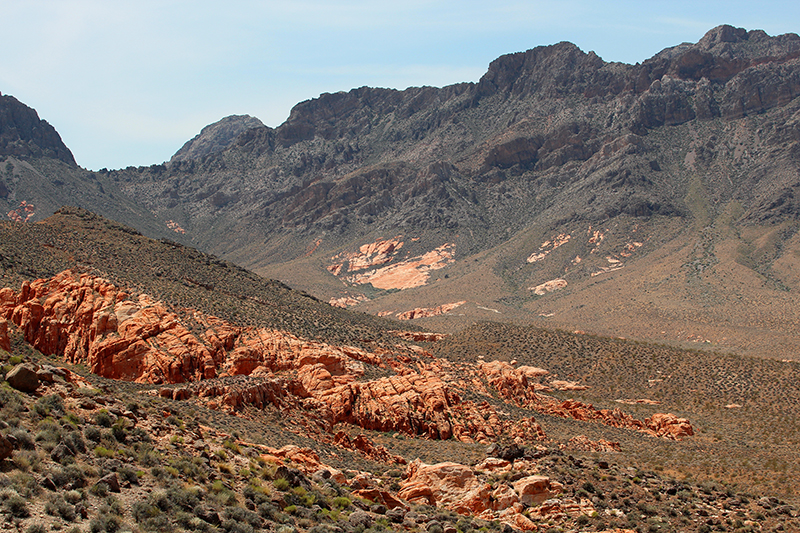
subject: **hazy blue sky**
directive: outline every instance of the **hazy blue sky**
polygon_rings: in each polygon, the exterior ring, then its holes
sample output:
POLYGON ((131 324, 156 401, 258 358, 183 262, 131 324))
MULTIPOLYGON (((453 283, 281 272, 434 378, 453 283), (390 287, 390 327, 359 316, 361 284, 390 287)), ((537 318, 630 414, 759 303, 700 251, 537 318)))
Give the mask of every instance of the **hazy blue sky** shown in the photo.
POLYGON ((764 30, 771 35, 800 31, 800 1, 613 1, 565 0, 559 1, 467 0, 383 2, 354 0, 333 2, 317 0, 272 1, 140 0, 134 3, 109 0, 1 0, 0 5, 2 60, 0 64, 0 92, 12 95, 33 108, 57 129, 81 166, 92 169, 163 163, 204 126, 230 114, 251 114, 273 128, 283 122, 294 104, 321 94, 365 86, 403 88, 422 85, 440 86, 479 79, 492 59, 504 54, 569 40, 585 51, 593 50, 606 61, 641 62, 666 47, 699 40, 706 31, 721 24, 764 30))

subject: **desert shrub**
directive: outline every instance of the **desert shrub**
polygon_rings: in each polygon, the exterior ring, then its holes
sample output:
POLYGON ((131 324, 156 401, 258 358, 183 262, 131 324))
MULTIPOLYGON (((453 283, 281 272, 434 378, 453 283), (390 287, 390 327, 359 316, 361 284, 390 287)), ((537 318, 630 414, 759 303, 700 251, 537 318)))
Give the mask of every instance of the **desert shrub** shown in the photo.
POLYGON ((128 429, 131 424, 127 418, 121 417, 113 424, 111 429, 114 439, 121 443, 125 443, 127 439, 128 433, 128 429))
POLYGON ((234 520, 227 520, 222 523, 222 529, 227 533, 253 533, 254 529, 251 525, 245 522, 238 522, 234 520))
POLYGON ((156 451, 150 443, 139 443, 134 446, 137 459, 139 463, 146 467, 154 467, 160 465, 162 461, 160 454, 156 451))
POLYGON ((30 524, 27 529, 26 527, 25 533, 47 533, 47 530, 44 525, 40 524, 30 524))
POLYGON ((108 495, 109 490, 109 486, 106 482, 101 482, 96 484, 91 487, 90 492, 94 495, 100 497, 104 497, 108 495))
POLYGON ((184 425, 182 421, 177 417, 174 415, 170 415, 164 420, 168 423, 179 428, 183 429, 184 425))
POLYGON ((351 506, 352 504, 351 500, 346 497, 341 496, 333 498, 332 503, 333 506, 340 509, 345 509, 351 506))
POLYGON ((91 425, 84 429, 84 436, 89 440, 94 442, 98 442, 101 440, 102 436, 100 429, 97 426, 91 425))
POLYGON ((74 506, 67 502, 62 495, 56 494, 51 496, 45 504, 44 511, 49 515, 59 517, 69 522, 75 521, 76 515, 74 506))
POLYGON ((31 408, 32 412, 42 418, 45 418, 50 416, 61 417, 65 415, 65 411, 63 401, 59 395, 55 394, 51 394, 38 399, 31 408))
POLYGON ((60 441, 62 434, 60 426, 52 420, 45 420, 39 424, 37 433, 34 439, 37 442, 49 443, 54 445, 60 441))
POLYGON ((105 409, 101 409, 94 415, 94 419, 95 423, 99 426, 108 428, 112 427, 114 421, 110 413, 105 409))
POLYGON ((0 419, 4 420, 11 425, 17 425, 10 423, 17 418, 24 408, 24 403, 21 396, 7 385, 7 382, 0 386, 0 419))
POLYGON ((35 477, 27 473, 17 471, 9 476, 12 481, 13 487, 17 494, 26 499, 30 499, 41 492, 42 488, 35 477))
POLYGON ((139 484, 139 477, 137 471, 130 467, 126 466, 123 466, 116 471, 119 477, 121 482, 127 482, 133 485, 139 484))
POLYGON ((122 528, 122 520, 117 516, 110 514, 100 514, 90 521, 89 528, 90 533, 116 533, 122 528))
POLYGON ((74 505, 80 502, 84 499, 84 494, 77 490, 69 490, 63 494, 64 500, 69 503, 74 505))
POLYGON ((0 505, 5 512, 16 518, 27 518, 30 514, 27 504, 25 499, 17 493, 13 491, 3 491, 0 495, 0 505))
POLYGON ((240 522, 245 522, 254 528, 260 528, 263 522, 262 518, 255 513, 241 507, 228 507, 225 511, 225 517, 228 519, 240 522))
POLYGON ((81 433, 78 431, 71 431, 63 437, 62 442, 67 446, 75 453, 85 453, 87 449, 86 444, 81 433))
POLYGON ((223 443, 223 447, 237 454, 240 454, 241 452, 240 446, 236 443, 228 439, 226 439, 223 443))
POLYGON ((95 456, 102 458, 111 458, 115 456, 115 451, 107 448, 103 446, 97 446, 94 450, 95 456))
POLYGON ((55 468, 51 471, 50 476, 55 485, 60 488, 72 484, 73 487, 78 488, 83 487, 85 483, 85 474, 81 468, 73 464, 72 464, 59 468, 55 468))
POLYGON ((148 443, 152 440, 149 434, 143 429, 138 427, 134 427, 128 431, 128 438, 130 441, 143 442, 148 443))
POLYGON ((200 504, 199 491, 188 489, 178 486, 171 486, 167 491, 166 495, 170 502, 176 506, 185 510, 190 511, 200 504))

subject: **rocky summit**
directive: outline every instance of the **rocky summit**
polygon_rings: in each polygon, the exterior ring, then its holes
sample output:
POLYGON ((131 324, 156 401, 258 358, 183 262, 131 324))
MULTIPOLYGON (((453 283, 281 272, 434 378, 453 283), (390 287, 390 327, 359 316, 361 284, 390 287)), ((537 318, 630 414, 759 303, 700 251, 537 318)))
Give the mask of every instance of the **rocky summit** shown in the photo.
POLYGON ((190 139, 170 161, 145 167, 90 172, 79 167, 53 128, 17 99, 0 95, 0 206, 10 219, 0 224, 0 530, 130 532, 166 531, 315 533, 573 531, 790 531, 800 529, 797 456, 800 412, 798 216, 800 37, 719 26, 699 40, 665 50, 638 65, 609 63, 566 42, 499 57, 478 82, 398 90, 363 87, 298 103, 285 123, 273 129, 246 115, 226 117, 190 139))

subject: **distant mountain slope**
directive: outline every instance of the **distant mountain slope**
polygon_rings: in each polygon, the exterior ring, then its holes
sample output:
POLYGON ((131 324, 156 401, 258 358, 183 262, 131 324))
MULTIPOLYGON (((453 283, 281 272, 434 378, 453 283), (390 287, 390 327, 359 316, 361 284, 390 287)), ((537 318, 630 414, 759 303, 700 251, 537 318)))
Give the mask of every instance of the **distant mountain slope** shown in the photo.
MULTIPOLYGON (((373 313, 425 321, 442 328, 457 329, 483 319, 545 321, 558 327, 789 358, 800 352, 794 333, 800 315, 798 262, 800 199, 800 37, 718 26, 697 42, 674 46, 637 65, 609 63, 566 42, 503 56, 492 62, 480 82, 396 90, 364 87, 300 102, 278 128, 252 127, 232 137, 245 118, 216 123, 189 144, 193 156, 158 165, 83 175, 63 198, 101 186, 106 193, 72 202, 132 225, 152 237, 170 236, 327 300, 373 313)), ((36 171, 5 177, 7 201, 35 200, 39 176, 48 159, 24 159, 36 171), (20 197, 25 182, 31 198, 20 197)))
POLYGON ((363 338, 379 338, 383 331, 392 327, 391 323, 373 316, 338 309, 275 281, 262 278, 225 261, 169 240, 152 240, 132 229, 79 208, 63 208, 52 216, 35 224, 0 223, 0 285, 9 286, 39 278, 49 278, 66 269, 101 276, 122 287, 130 287, 163 301, 175 309, 185 313, 191 322, 192 309, 200 309, 240 326, 255 324, 279 328, 288 332, 326 340, 357 342, 363 338))

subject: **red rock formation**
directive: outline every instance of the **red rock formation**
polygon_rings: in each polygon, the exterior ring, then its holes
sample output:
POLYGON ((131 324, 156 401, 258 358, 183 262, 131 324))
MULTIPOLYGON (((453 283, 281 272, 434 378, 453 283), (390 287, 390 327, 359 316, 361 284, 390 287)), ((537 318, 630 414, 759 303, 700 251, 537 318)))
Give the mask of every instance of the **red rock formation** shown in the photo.
POLYGON ((358 284, 370 283, 375 287, 381 289, 404 289, 422 286, 427 284, 431 271, 443 268, 454 261, 454 244, 447 243, 420 256, 411 258, 397 263, 363 273, 351 275, 346 278, 348 282, 358 284))
POLYGON ((0 349, 4 350, 8 352, 11 350, 10 337, 8 325, 8 321, 4 319, 0 319, 0 349))
POLYGON ((418 342, 437 342, 448 336, 447 334, 439 333, 408 331, 395 331, 397 330, 388 332, 398 337, 409 341, 418 342))
POLYGON ((357 497, 369 500, 375 503, 384 505, 387 509, 402 508, 406 509, 408 506, 389 492, 373 488, 352 491, 352 494, 357 497))
POLYGON ((519 501, 528 506, 540 504, 552 498, 562 491, 563 487, 555 481, 551 481, 549 477, 535 475, 533 476, 528 476, 518 480, 514 484, 514 488, 519 497, 519 501))
MULTIPOLYGON (((670 415, 657 414, 643 422, 632 417, 619 409, 596 409, 591 405, 575 400, 560 401, 536 392, 537 384, 529 381, 529 376, 542 375, 543 370, 530 367, 513 368, 509 363, 501 361, 493 361, 488 363, 483 362, 479 364, 479 369, 488 382, 503 398, 520 406, 530 408, 545 414, 585 421, 595 421, 613 427, 631 429, 644 432, 652 435, 676 440, 693 434, 690 421, 670 415)), ((584 386, 577 386, 573 383, 563 382, 576 390, 581 390, 584 386)), ((560 385, 559 381, 550 384, 560 385)))
POLYGON ((420 318, 443 315, 464 304, 466 301, 453 302, 455 303, 444 304, 431 308, 419 308, 395 314, 398 320, 410 320, 420 318))
POLYGON ((645 424, 658 436, 666 437, 675 440, 679 440, 685 437, 693 435, 693 427, 687 419, 679 418, 673 414, 667 414, 657 413, 645 420, 645 424))
POLYGON ((352 441, 345 432, 339 431, 334 437, 333 443, 347 449, 356 450, 366 457, 379 462, 389 463, 406 464, 406 460, 403 457, 391 454, 384 446, 376 445, 363 435, 357 435, 352 441))

